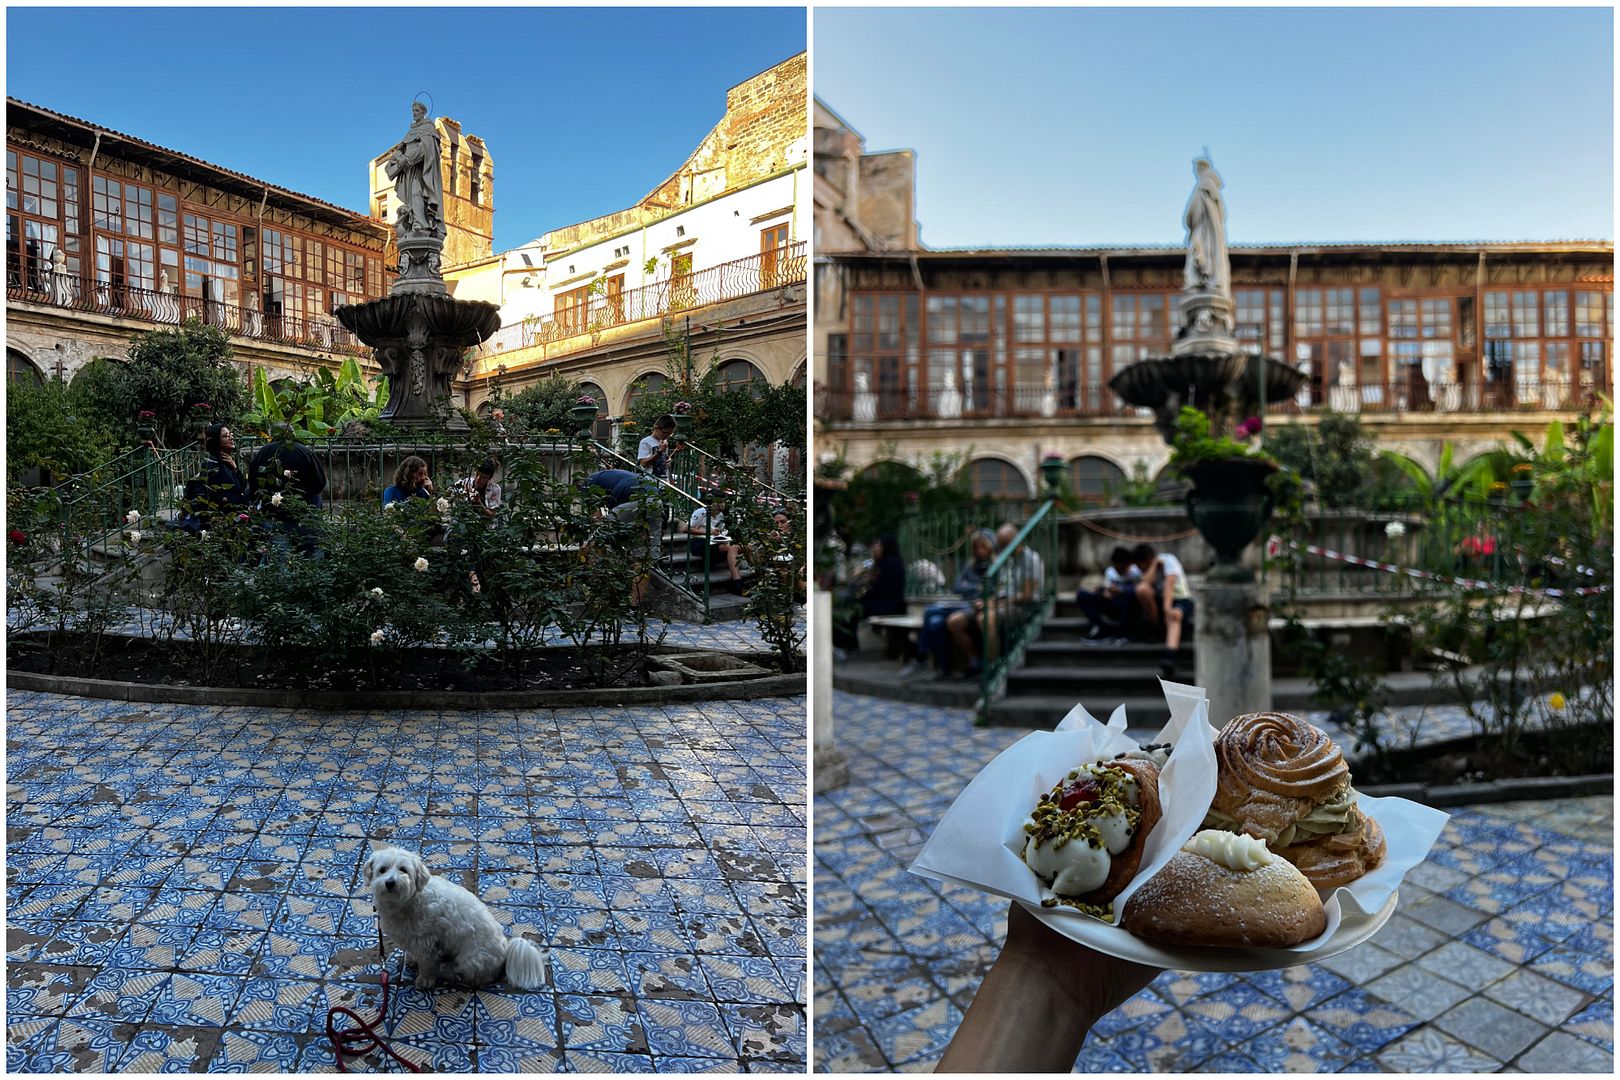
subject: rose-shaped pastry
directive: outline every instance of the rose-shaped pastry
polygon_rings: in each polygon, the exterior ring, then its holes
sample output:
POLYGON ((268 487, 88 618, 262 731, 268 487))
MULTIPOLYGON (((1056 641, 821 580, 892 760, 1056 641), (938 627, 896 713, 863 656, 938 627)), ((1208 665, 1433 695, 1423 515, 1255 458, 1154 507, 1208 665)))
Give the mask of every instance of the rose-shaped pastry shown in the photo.
POLYGON ((1340 749, 1323 731, 1290 714, 1271 712, 1237 716, 1216 736, 1217 791, 1203 826, 1243 833, 1265 841, 1274 852, 1296 865, 1318 889, 1330 889, 1356 879, 1380 863, 1386 846, 1379 826, 1359 811, 1347 764, 1340 749))

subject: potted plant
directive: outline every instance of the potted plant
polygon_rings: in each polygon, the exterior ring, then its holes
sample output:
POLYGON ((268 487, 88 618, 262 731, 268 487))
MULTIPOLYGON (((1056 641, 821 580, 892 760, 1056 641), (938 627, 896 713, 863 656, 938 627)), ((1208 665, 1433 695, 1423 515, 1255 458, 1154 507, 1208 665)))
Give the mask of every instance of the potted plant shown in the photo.
POLYGON ((593 436, 593 428, 598 412, 598 403, 594 398, 588 395, 581 395, 570 409, 570 416, 579 428, 578 437, 583 440, 590 440, 593 436))
POLYGON ((149 442, 155 439, 156 432, 155 425, 155 411, 142 409, 138 414, 136 432, 138 438, 143 442, 149 442))
POLYGON ((1048 452, 1041 460, 1040 467, 1048 492, 1057 493, 1061 487, 1066 468, 1066 464, 1062 456, 1054 452, 1048 452))
POLYGON ((1275 509, 1276 499, 1270 481, 1280 468, 1276 459, 1230 438, 1212 436, 1208 417, 1194 408, 1183 408, 1177 421, 1171 463, 1193 485, 1186 497, 1187 513, 1195 526, 1217 554, 1208 576, 1211 581, 1252 582, 1253 572, 1241 565, 1242 551, 1254 540, 1275 509))
POLYGON ((675 403, 672 408, 672 416, 676 425, 675 436, 678 444, 682 444, 689 440, 693 424, 692 403, 683 400, 675 403))
POLYGON ((1529 501, 1535 486, 1532 463, 1526 462, 1520 462, 1512 467, 1510 477, 1510 487, 1514 495, 1521 503, 1529 501))

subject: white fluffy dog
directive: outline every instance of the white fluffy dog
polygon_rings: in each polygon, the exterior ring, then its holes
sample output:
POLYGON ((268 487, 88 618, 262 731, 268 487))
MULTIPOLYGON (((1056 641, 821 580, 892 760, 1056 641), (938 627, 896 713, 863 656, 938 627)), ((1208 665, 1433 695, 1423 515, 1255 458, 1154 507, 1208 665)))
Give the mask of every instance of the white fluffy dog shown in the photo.
POLYGON ((491 912, 477 897, 459 885, 431 873, 419 855, 399 848, 378 848, 363 865, 364 880, 371 890, 382 934, 405 951, 418 970, 414 986, 425 991, 441 984, 477 989, 498 981, 503 974, 511 985, 526 990, 540 989, 545 983, 548 954, 521 938, 509 939, 491 912))

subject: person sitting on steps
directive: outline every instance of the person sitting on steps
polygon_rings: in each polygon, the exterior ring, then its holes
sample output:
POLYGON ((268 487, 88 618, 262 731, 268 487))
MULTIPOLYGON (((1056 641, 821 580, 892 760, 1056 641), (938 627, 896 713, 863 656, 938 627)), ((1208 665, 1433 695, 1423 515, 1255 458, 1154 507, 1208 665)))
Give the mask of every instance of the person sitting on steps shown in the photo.
POLYGON ((1110 557, 1110 565, 1104 569, 1104 584, 1101 590, 1079 589, 1076 596, 1077 604, 1090 622, 1086 638, 1096 640, 1105 636, 1105 622, 1115 624, 1122 633, 1129 620, 1130 609, 1136 598, 1135 586, 1141 577, 1141 571, 1133 564, 1131 552, 1123 546, 1115 546, 1110 557))
POLYGON ((1132 560, 1141 572, 1141 578, 1136 587, 1136 595, 1142 616, 1148 625, 1156 628, 1162 626, 1166 648, 1160 665, 1162 677, 1169 679, 1175 676, 1175 660, 1180 644, 1185 622, 1192 617, 1193 603, 1184 568, 1177 557, 1168 553, 1156 554, 1151 545, 1142 542, 1131 551, 1132 560))

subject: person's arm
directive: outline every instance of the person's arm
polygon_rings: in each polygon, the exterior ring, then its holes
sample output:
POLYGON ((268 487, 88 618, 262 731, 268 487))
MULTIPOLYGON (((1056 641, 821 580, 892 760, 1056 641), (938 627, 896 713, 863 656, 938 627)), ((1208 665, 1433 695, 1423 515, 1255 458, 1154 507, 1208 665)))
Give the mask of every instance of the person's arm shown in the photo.
POLYGON ((1070 1072, 1092 1025, 1146 986, 1160 971, 1101 954, 1050 930, 1016 902, 1010 905, 1006 945, 986 976, 955 1035, 937 1065, 936 1072, 1051 1073, 1070 1072))
POLYGON ((641 451, 638 455, 638 463, 645 468, 650 467, 658 457, 662 449, 662 445, 650 436, 641 443, 641 451), (647 450, 647 441, 653 441, 653 445, 650 451, 647 450))

